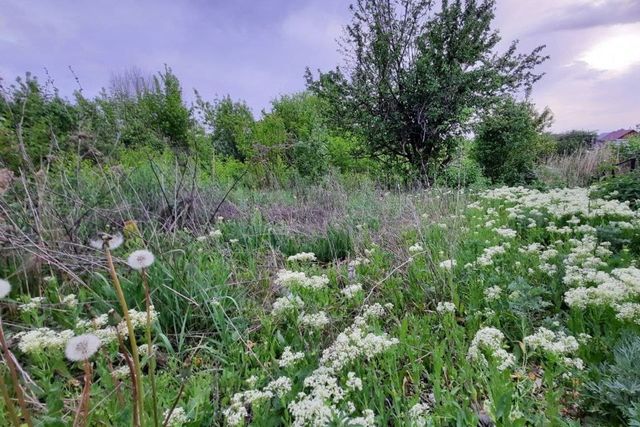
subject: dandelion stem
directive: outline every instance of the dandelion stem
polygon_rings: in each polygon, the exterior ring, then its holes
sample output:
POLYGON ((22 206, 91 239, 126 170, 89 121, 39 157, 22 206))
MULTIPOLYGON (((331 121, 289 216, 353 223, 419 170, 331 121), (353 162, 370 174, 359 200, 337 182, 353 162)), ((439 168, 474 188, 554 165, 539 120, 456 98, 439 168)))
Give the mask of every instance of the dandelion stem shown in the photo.
POLYGON ((155 368, 156 366, 155 353, 153 349, 151 333, 151 307, 152 307, 147 273, 144 267, 141 271, 145 292, 145 298, 147 314, 146 334, 148 358, 149 358, 149 376, 152 392, 152 403, 154 426, 158 427, 157 394, 155 380, 155 368))
POLYGON ((0 315, 0 346, 2 346, 3 354, 10 373, 14 388, 22 414, 21 414, 26 424, 30 427, 33 425, 30 416, 28 408, 24 399, 24 396, 22 388, 18 378, 16 367, 11 353, 6 342, 3 330, 2 318, 0 315))
POLYGON ((144 395, 142 385, 142 374, 134 329, 129 315, 128 308, 120 282, 116 272, 112 257, 107 242, 105 242, 105 251, 109 270, 116 292, 119 302, 123 311, 123 316, 127 325, 135 374, 136 390, 136 396, 138 416, 138 420, 140 421, 144 413, 144 395))
POLYGON ((0 372, 0 388, 2 391, 3 398, 5 401, 5 405, 10 419, 12 423, 15 427, 20 427, 20 422, 17 417, 14 405, 9 394, 7 385, 4 379, 4 372, 0 372))
POLYGON ((84 385, 81 400, 74 420, 73 427, 81 427, 86 426, 88 420, 90 393, 92 374, 91 364, 88 360, 84 360, 84 385))

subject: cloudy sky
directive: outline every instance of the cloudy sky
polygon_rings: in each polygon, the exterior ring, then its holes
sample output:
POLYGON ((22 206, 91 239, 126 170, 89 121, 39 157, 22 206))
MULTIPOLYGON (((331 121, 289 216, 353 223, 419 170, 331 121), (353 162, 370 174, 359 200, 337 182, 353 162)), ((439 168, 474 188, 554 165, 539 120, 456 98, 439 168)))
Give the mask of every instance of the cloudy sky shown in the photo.
MULTIPOLYGON (((342 62, 334 42, 349 19, 348 0, 138 0, 133 2, 110 0, 2 0, 0 12, 0 76, 7 82, 28 70, 45 79, 45 69, 63 94, 69 94, 78 87, 69 67, 75 72, 85 93, 91 95, 108 85, 111 76, 133 66, 147 73, 158 71, 168 64, 181 79, 186 93, 196 87, 206 99, 227 94, 247 101, 257 115, 275 96, 304 89, 304 67, 328 69, 342 62)), ((640 124, 640 0, 498 0, 496 24, 505 40, 520 39, 523 51, 545 43, 551 59, 542 67, 547 74, 534 90, 533 99, 539 107, 549 106, 555 114, 554 131, 578 128, 605 131, 640 124)))

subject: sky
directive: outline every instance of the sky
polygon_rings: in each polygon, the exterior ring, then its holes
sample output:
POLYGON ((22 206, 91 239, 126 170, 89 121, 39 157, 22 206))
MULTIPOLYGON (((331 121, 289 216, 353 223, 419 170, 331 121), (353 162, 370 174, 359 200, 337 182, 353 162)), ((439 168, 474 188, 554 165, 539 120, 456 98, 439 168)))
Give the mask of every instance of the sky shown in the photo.
MULTIPOLYGON (((80 86, 85 94, 91 96, 108 86, 112 76, 134 67, 150 75, 169 65, 181 80, 186 98, 191 100, 194 87, 206 100, 230 94, 232 98, 245 100, 257 116, 276 96, 304 90, 304 68, 328 70, 343 62, 336 42, 349 19, 348 0, 146 0, 0 0, 0 77, 5 85, 29 70, 43 81, 50 77, 63 95, 68 96, 80 86)), ((497 0, 495 25, 503 37, 502 48, 518 38, 521 51, 528 51, 541 44, 547 44, 546 52, 551 58, 539 69, 547 74, 534 88, 532 99, 539 108, 550 107, 556 117, 552 129, 557 132, 573 129, 607 131, 640 125, 640 0, 497 0)))

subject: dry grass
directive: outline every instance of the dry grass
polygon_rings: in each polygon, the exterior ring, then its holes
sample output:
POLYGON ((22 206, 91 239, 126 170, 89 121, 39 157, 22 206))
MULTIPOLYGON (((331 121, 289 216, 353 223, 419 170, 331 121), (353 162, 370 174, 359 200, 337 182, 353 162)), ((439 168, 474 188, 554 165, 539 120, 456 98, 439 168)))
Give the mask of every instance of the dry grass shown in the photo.
POLYGON ((590 149, 581 149, 569 155, 553 155, 549 157, 538 167, 537 174, 539 179, 546 184, 552 186, 565 186, 569 187, 584 186, 588 186, 602 174, 604 169, 614 158, 616 154, 607 146, 590 149))

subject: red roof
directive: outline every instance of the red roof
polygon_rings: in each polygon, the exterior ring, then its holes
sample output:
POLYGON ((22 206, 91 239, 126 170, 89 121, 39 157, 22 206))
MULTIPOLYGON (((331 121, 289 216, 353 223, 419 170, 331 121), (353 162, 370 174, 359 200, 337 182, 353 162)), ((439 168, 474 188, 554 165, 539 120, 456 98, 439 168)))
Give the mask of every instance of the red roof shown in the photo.
POLYGON ((600 135, 598 139, 603 142, 619 140, 624 138, 630 135, 634 135, 638 132, 628 129, 620 129, 615 131, 608 133, 600 135))

